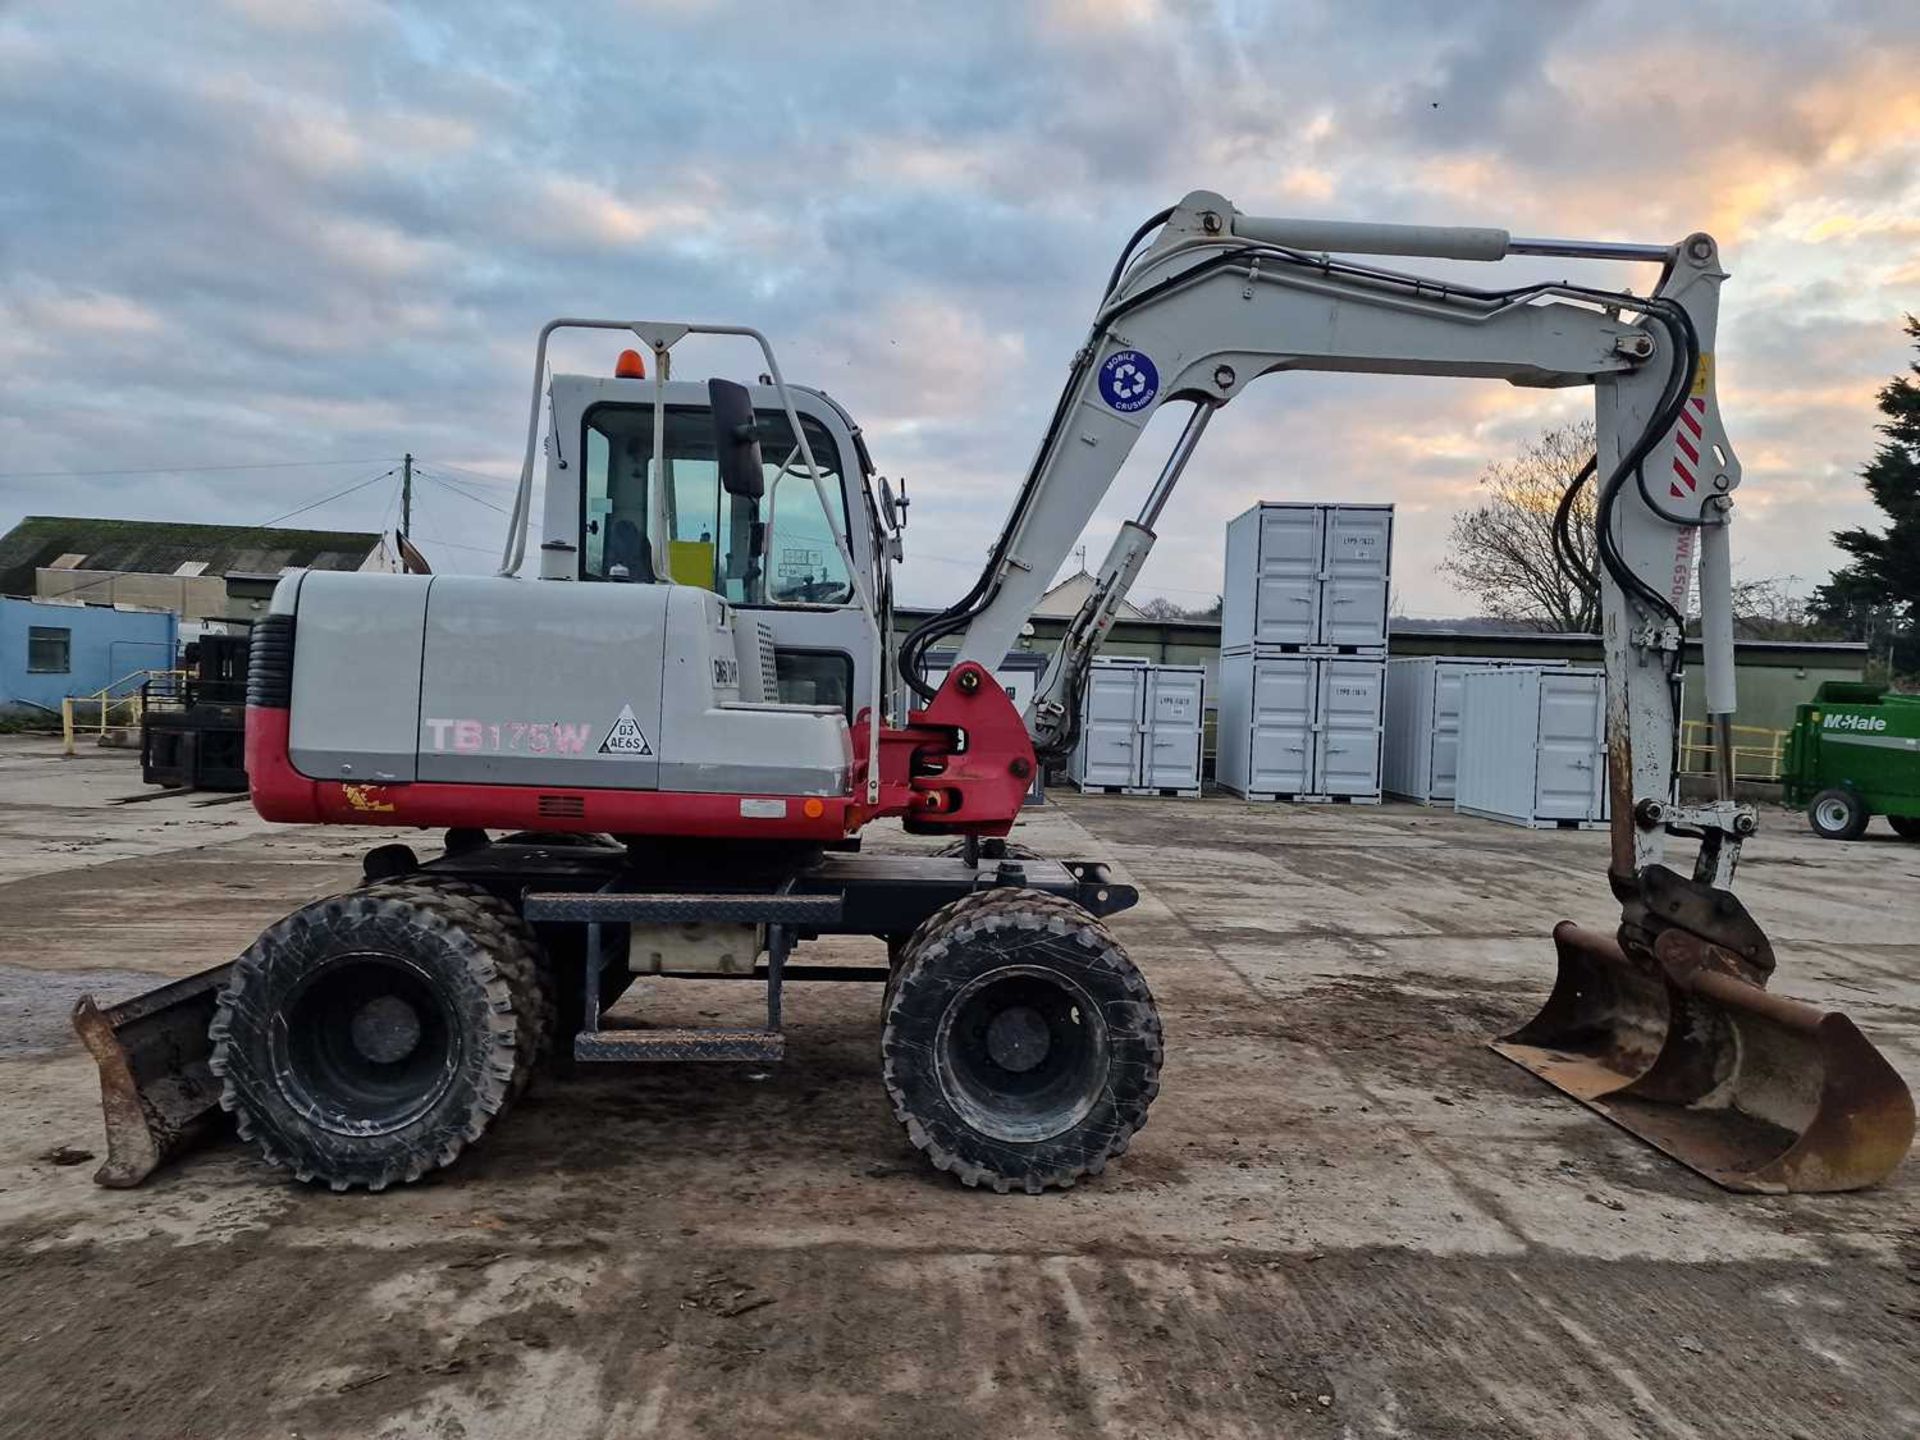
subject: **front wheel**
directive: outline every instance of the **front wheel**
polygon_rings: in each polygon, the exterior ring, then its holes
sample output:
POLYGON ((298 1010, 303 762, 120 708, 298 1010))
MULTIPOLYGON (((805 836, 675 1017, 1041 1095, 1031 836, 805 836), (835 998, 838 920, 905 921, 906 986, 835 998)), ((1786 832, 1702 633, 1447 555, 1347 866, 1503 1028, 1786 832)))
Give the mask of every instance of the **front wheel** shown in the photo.
POLYGON ((1908 840, 1920 840, 1920 816, 1889 816, 1889 823, 1897 835, 1908 840))
POLYGON ((1865 831, 1870 815, 1863 801, 1854 792, 1841 788, 1831 788, 1818 793, 1807 808, 1810 827, 1823 839, 1850 841, 1858 839, 1865 831))
POLYGON ((1076 904, 1042 893, 1008 886, 966 896, 935 913, 913 934, 887 998, 882 1040, 883 1078, 895 1111, 913 1145, 967 1185, 1037 1194, 1099 1172, 1126 1150, 1158 1091, 1163 1048, 1160 1020, 1145 980, 1106 927, 1076 904))

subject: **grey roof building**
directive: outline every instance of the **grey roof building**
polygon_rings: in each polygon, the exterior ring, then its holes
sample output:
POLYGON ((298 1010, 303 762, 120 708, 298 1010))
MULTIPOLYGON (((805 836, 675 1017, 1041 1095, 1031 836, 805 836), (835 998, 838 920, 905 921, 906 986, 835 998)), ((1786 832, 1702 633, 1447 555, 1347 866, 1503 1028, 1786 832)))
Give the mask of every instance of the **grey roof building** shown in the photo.
POLYGON ((274 582, 288 568, 358 571, 426 572, 428 563, 402 536, 370 533, 89 518, 29 516, 0 538, 0 595, 166 609, 192 620, 247 619, 261 612, 274 582))

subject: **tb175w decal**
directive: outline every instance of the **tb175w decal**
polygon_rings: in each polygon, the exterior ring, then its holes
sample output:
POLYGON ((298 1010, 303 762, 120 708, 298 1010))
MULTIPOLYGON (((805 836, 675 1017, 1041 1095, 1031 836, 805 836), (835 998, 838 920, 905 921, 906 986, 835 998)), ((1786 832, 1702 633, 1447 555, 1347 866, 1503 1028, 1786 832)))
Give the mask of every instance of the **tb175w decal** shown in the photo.
POLYGON ((485 722, 475 719, 428 718, 424 721, 432 751, 442 753, 502 753, 538 755, 578 755, 585 754, 595 731, 591 723, 501 721, 485 722))

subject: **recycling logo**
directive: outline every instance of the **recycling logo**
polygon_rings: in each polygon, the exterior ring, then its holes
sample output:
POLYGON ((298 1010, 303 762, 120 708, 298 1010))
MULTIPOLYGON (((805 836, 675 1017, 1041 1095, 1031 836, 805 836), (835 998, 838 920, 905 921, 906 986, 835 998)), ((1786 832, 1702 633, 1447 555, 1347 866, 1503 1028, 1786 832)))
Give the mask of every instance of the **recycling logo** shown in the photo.
POLYGON ((650 756, 654 754, 629 704, 624 705, 617 720, 599 747, 599 754, 634 756, 650 756))
POLYGON ((1134 413, 1151 404, 1157 394, 1160 380, 1155 365, 1144 353, 1133 350, 1120 350, 1108 357, 1099 370, 1099 387, 1102 398, 1113 409, 1122 413, 1134 413))

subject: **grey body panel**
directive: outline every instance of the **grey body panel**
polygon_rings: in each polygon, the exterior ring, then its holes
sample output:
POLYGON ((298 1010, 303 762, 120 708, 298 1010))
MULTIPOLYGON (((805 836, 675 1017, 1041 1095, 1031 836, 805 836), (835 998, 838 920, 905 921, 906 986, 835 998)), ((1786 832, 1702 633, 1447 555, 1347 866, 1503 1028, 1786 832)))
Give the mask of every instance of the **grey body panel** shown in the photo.
MULTIPOLYGON (((658 787, 662 681, 668 605, 676 587, 661 585, 561 585, 489 577, 437 576, 432 583, 420 684, 419 779, 435 781, 650 790, 658 787), (640 735, 612 733, 629 709, 640 735)), ((297 653, 304 660, 305 633, 297 653)))
POLYGON ((394 783, 415 780, 422 638, 431 580, 420 576, 311 571, 288 577, 276 589, 275 608, 279 611, 283 598, 299 617, 288 752, 295 769, 311 778, 366 783, 394 783))

